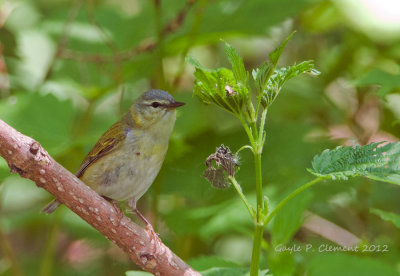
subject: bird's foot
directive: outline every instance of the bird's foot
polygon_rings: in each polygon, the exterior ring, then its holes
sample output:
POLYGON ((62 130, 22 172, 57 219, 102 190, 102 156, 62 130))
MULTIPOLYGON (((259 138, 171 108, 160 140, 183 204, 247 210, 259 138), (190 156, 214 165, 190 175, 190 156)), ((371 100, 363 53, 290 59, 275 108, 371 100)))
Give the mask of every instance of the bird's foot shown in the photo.
POLYGON ((120 224, 123 217, 124 217, 124 213, 117 201, 113 199, 103 196, 103 198, 110 202, 113 206, 117 214, 118 218, 118 225, 120 224))
POLYGON ((140 212, 136 207, 136 202, 135 198, 131 198, 128 204, 137 215, 144 223, 146 225, 145 230, 148 235, 150 239, 150 241, 153 245, 154 251, 155 253, 157 249, 162 243, 159 237, 158 233, 155 232, 152 226, 147 220, 140 212))
POLYGON ((148 223, 145 228, 146 233, 149 235, 150 241, 153 246, 154 251, 156 251, 158 247, 162 244, 162 242, 159 237, 159 234, 155 232, 151 224, 149 223, 148 223))

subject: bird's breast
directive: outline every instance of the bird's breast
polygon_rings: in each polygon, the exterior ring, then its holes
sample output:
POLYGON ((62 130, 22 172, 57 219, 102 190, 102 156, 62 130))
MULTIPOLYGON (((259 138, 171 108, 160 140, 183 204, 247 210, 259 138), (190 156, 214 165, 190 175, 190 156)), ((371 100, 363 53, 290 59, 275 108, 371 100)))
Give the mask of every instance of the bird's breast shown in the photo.
POLYGON ((152 184, 160 169, 168 147, 168 138, 161 137, 139 130, 131 130, 126 133, 126 138, 122 143, 119 149, 102 158, 91 166, 85 174, 82 179, 86 184, 90 186, 101 195, 118 200, 126 200, 133 197, 137 200, 143 195, 152 184))

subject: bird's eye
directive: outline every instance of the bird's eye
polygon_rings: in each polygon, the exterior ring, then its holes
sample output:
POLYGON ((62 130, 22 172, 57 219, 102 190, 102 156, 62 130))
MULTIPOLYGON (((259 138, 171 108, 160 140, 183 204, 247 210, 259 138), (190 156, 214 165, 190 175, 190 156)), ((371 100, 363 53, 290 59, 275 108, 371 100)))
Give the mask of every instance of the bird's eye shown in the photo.
POLYGON ((154 108, 158 108, 157 107, 161 106, 161 103, 157 102, 154 102, 150 105, 154 108))

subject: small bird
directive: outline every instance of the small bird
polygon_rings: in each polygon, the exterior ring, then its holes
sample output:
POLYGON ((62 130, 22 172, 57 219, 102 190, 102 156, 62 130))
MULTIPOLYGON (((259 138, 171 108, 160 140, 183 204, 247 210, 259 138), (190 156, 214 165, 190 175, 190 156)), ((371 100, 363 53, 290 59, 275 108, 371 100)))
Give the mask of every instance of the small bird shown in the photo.
MULTIPOLYGON (((146 225, 146 229, 154 233, 152 226, 136 208, 136 203, 149 188, 159 172, 167 151, 169 139, 176 120, 176 109, 186 103, 176 102, 170 94, 162 90, 153 89, 142 94, 131 106, 128 112, 105 132, 83 160, 76 174, 83 182, 114 205, 121 216, 123 213, 119 206, 117 201, 128 201, 128 204, 146 225)), ((52 213, 61 203, 56 198, 41 210, 48 214, 52 213)))

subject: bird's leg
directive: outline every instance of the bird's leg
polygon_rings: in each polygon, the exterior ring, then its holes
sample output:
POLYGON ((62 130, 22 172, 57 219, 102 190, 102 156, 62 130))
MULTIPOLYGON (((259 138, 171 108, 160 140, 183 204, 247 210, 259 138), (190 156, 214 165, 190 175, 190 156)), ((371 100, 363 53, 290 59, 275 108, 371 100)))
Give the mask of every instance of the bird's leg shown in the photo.
POLYGON ((119 217, 119 221, 121 221, 121 220, 124 216, 123 210, 121 208, 118 203, 119 202, 115 200, 105 196, 101 196, 105 199, 112 204, 117 213, 118 217, 119 217))
POLYGON ((152 226, 147 220, 140 212, 136 207, 136 202, 135 198, 131 198, 128 204, 132 209, 145 224, 146 225, 145 229, 151 239, 152 240, 154 241, 154 245, 161 243, 161 241, 158 236, 158 235, 154 230, 152 226))

